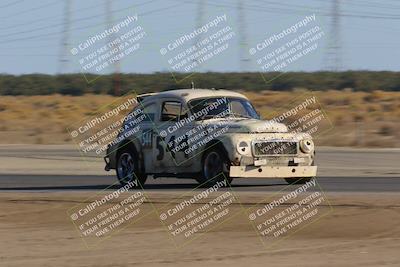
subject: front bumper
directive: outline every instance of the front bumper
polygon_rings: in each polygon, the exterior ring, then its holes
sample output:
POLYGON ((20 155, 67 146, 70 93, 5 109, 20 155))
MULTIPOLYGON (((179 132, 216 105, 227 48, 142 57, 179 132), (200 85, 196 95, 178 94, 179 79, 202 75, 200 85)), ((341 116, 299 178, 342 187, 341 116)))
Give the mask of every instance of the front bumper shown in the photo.
POLYGON ((260 167, 252 166, 230 166, 230 176, 240 178, 296 178, 311 177, 315 177, 317 173, 317 166, 258 166, 260 167))

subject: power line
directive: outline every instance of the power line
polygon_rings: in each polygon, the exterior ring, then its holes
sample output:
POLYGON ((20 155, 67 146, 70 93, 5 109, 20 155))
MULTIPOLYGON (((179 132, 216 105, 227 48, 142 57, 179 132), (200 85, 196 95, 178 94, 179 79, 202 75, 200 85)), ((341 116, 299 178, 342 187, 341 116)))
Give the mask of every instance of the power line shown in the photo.
MULTIPOLYGON (((46 21, 46 20, 55 18, 59 19, 59 15, 55 15, 55 16, 44 17, 37 19, 20 23, 19 24, 15 24, 8 26, 0 27, 0 29, 11 29, 16 28, 20 26, 26 27, 26 25, 29 25, 34 24, 38 22, 46 21)), ((75 14, 86 10, 91 9, 94 7, 98 7, 98 3, 95 3, 97 4, 86 7, 72 10, 75 14)), ((30 10, 28 10, 13 14, 13 17, 18 16, 21 14, 26 13, 30 10)), ((39 8, 43 8, 45 6, 43 6, 39 8)), ((38 8, 33 8, 36 9, 40 9, 38 8)))
MULTIPOLYGON (((44 34, 18 38, 14 39, 10 39, 2 41, 0 41, 0 44, 13 42, 27 40, 36 39, 44 37, 58 35, 63 32, 53 32, 44 34)), ((170 6, 145 12, 138 14, 138 16, 144 16, 163 11, 171 9, 182 5, 180 4, 177 4, 170 6)), ((94 24, 80 27, 72 28, 70 29, 73 30, 77 30, 77 31, 90 28, 96 27, 102 25, 104 25, 104 23, 99 23, 101 24, 94 24)), ((117 11, 120 12, 126 10, 126 8, 122 10, 117 11)))
MULTIPOLYGON (((59 19, 59 15, 54 15, 56 16, 51 16, 37 19, 21 23, 8 26, 0 27, 0 29, 7 29, 7 30, 15 28, 22 26, 23 26, 25 29, 26 25, 34 24, 38 22, 46 21, 46 20, 55 18, 59 19)), ((132 7, 136 7, 145 5, 155 1, 160 1, 158 0, 150 0, 145 2, 138 4, 128 6, 121 9, 112 11, 113 12, 120 12, 132 7)), ((72 10, 74 14, 79 13, 83 11, 93 9, 94 7, 98 7, 100 5, 97 3, 93 5, 92 5, 82 8, 72 10)), ((107 14, 103 13, 93 16, 92 16, 85 18, 79 18, 74 21, 77 21, 95 18, 96 17, 100 17, 105 15, 107 14)), ((22 11, 23 12, 16 13, 12 15, 14 17, 27 12, 35 9, 39 9, 45 7, 45 5, 42 5, 44 6, 34 8, 34 9, 22 11)), ((58 24, 48 25, 47 28, 52 28, 56 26, 62 26, 62 23, 56 23, 58 24)), ((31 31, 46 29, 46 27, 41 27, 37 29, 32 29, 25 32, 33 32, 31 31)), ((108 0, 103 0, 104 2, 108 0)), ((21 32, 17 33, 20 34, 21 32)))
MULTIPOLYGON (((378 19, 384 19, 399 20, 400 16, 393 16, 393 14, 371 13, 355 13, 351 14, 343 13, 339 13, 334 16, 347 17, 365 18, 378 19)), ((265 9, 265 7, 252 5, 247 5, 241 4, 241 10, 247 10, 267 12, 277 13, 278 12, 290 14, 297 14, 305 11, 296 10, 292 9, 272 8, 265 9)), ((32 29, 1 35, 0 37, 7 37, 16 35, 20 35, 26 33, 30 33, 43 30, 61 26, 65 25, 62 23, 56 23, 58 24, 48 25, 32 29)), ((100 14, 77 19, 73 22, 89 20, 106 15, 107 14, 100 14)), ((224 7, 237 8, 237 6, 227 5, 222 2, 224 4, 216 4, 211 2, 207 3, 205 1, 205 5, 221 6, 224 7)), ((315 9, 308 9, 319 15, 324 16, 332 16, 333 14, 321 12, 315 9)), ((125 11, 126 9, 137 5, 131 5, 133 6, 125 7, 111 12, 115 13, 125 11)), ((267 1, 263 1, 267 3, 284 5, 286 4, 267 1)), ((147 2, 140 4, 139 5, 143 5, 159 0, 152 0, 147 2)), ((195 3, 190 1, 182 1, 188 3, 195 3)), ((26 22, 22 25, 26 26, 26 22)), ((304 8, 306 6, 300 6, 304 8)), ((204 0, 200 0, 201 2, 204 0)))
POLYGON ((22 14, 24 14, 37 10, 60 3, 59 1, 52 1, 52 2, 39 6, 22 11, 8 15, 9 16, 4 16, 0 19, 4 19, 18 16, 22 14))
MULTIPOLYGON (((43 26, 38 28, 21 31, 8 34, 0 35, 0 37, 5 37, 23 34, 26 33, 31 33, 36 31, 40 31, 46 29, 48 29, 61 26, 65 26, 66 21, 63 22, 51 25, 43 26)), ((107 16, 110 15, 106 12, 104 13, 95 15, 82 18, 81 18, 74 20, 74 22, 78 22, 82 21, 91 20, 94 18, 103 17, 103 16, 107 16)), ((126 11, 126 9, 133 7, 131 6, 127 7, 126 7, 112 11, 108 11, 110 12, 110 14, 119 12, 126 11)), ((158 1, 156 0, 151 0, 151 1, 143 3, 143 4, 147 4, 151 2, 158 1)))
MULTIPOLYGON (((344 5, 342 4, 349 5, 354 5, 366 7, 370 7, 386 9, 399 9, 400 7, 400 6, 386 3, 385 4, 381 2, 380 3, 368 1, 358 0, 352 0, 350 1, 346 1, 341 4, 344 5)), ((318 0, 318 1, 326 3, 326 0, 318 0)))
MULTIPOLYGON (((329 12, 322 12, 317 9, 313 9, 308 7, 308 10, 298 10, 294 9, 270 7, 255 5, 243 5, 243 9, 259 12, 264 12, 278 14, 276 13, 287 14, 307 14, 311 11, 320 16, 325 16, 329 17, 333 15, 329 12)), ((336 16, 353 18, 374 19, 400 20, 400 16, 397 14, 375 13, 341 13, 336 16)), ((220 7, 236 8, 236 6, 230 4, 219 0, 218 3, 207 2, 207 5, 215 6, 220 7)), ((185 0, 181 2, 191 3, 195 3, 191 1, 185 0)))
POLYGON ((15 5, 24 1, 25 0, 18 0, 4 5, 2 6, 0 6, 0 8, 4 8, 15 5))

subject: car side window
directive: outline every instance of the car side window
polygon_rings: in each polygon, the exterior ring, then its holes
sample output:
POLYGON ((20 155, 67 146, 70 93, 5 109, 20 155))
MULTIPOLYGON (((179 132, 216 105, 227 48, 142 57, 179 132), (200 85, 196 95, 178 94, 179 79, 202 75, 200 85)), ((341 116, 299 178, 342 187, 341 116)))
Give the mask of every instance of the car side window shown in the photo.
POLYGON ((156 103, 151 103, 144 105, 143 109, 143 113, 145 116, 144 121, 154 121, 155 116, 156 112, 156 103))
POLYGON ((231 112, 232 112, 236 114, 241 114, 248 115, 248 113, 247 111, 241 102, 237 101, 232 101, 230 102, 230 106, 231 112))
POLYGON ((160 120, 163 121, 179 121, 180 119, 181 114, 182 110, 182 105, 180 102, 176 101, 166 101, 162 103, 161 116, 160 120))

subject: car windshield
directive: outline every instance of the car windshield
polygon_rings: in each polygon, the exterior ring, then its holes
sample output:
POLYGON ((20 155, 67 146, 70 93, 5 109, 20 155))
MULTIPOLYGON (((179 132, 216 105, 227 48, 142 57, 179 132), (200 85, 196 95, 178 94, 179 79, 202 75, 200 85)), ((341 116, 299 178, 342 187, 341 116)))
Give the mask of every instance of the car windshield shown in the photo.
POLYGON ((247 99, 241 98, 217 97, 213 97, 211 98, 205 98, 197 99, 189 101, 189 107, 192 113, 196 118, 197 120, 201 120, 209 118, 228 117, 247 118, 260 119, 258 114, 252 105, 247 99))

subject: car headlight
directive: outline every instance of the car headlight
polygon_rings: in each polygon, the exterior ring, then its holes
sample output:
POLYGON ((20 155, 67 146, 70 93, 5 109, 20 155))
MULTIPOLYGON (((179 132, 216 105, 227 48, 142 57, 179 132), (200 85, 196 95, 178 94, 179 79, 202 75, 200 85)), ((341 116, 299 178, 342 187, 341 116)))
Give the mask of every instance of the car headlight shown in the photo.
POLYGON ((314 144, 312 140, 310 139, 305 139, 300 141, 300 148, 303 153, 311 153, 314 149, 314 144))
POLYGON ((249 143, 245 141, 240 141, 237 145, 237 150, 240 155, 247 155, 251 153, 251 147, 249 143))

